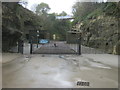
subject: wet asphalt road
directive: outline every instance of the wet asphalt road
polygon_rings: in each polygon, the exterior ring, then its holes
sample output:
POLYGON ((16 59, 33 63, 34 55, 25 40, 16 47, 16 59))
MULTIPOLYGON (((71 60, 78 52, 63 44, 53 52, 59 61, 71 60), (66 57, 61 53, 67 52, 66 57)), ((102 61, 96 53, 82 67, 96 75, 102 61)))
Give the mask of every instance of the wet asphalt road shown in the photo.
POLYGON ((18 58, 15 60, 11 62, 7 63, 3 65, 3 88, 117 88, 118 86, 118 71, 117 67, 110 66, 102 63, 101 62, 97 62, 89 58, 83 57, 84 56, 70 55, 42 55, 37 54, 29 56, 25 55, 22 57, 18 58), (79 81, 84 82, 88 82, 91 84, 88 86, 78 86, 77 83, 79 81))

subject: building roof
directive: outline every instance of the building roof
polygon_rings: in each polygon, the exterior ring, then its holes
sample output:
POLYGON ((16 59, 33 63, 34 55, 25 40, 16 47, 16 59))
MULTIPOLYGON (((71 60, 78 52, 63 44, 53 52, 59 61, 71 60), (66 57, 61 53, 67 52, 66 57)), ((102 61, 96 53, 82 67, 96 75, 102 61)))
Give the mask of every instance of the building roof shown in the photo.
POLYGON ((56 19, 75 19, 71 16, 56 16, 56 19))

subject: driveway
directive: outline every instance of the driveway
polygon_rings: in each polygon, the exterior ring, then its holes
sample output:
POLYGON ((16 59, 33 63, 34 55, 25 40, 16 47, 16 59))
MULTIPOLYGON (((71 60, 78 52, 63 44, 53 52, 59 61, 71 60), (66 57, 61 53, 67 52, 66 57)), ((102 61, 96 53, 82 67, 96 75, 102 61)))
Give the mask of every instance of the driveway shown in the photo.
POLYGON ((44 55, 34 54, 30 56, 26 56, 28 55, 18 58, 18 59, 8 63, 4 64, 3 65, 3 88, 117 88, 118 86, 118 71, 117 67, 109 65, 103 62, 92 60, 92 58, 89 58, 83 55, 79 56, 80 55, 44 55), (89 86, 87 86, 77 85, 78 82, 89 82, 89 86))

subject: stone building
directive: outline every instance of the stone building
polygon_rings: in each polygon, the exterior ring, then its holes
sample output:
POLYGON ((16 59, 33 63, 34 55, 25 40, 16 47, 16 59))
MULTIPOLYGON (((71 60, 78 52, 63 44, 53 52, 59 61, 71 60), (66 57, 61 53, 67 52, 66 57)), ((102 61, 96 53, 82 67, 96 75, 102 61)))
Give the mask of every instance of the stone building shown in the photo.
POLYGON ((71 30, 67 32, 66 39, 67 43, 71 44, 75 44, 78 43, 78 40, 81 36, 80 32, 76 30, 71 30))

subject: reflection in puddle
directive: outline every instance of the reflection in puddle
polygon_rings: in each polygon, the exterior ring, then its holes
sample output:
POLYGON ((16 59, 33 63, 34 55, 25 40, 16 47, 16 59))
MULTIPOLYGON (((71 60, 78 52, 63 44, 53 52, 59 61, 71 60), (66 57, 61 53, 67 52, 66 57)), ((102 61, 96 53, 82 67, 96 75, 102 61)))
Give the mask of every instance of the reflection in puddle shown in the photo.
POLYGON ((92 67, 103 68, 107 69, 111 69, 111 67, 108 67, 102 64, 96 63, 90 62, 92 63, 90 63, 92 67))
POLYGON ((65 87, 73 87, 72 82, 65 80, 65 78, 62 78, 66 76, 63 76, 63 74, 61 74, 59 72, 54 76, 54 80, 57 81, 61 85, 65 86, 65 87), (62 76, 61 76, 62 75, 62 76))
POLYGON ((87 58, 88 59, 84 59, 83 64, 84 65, 85 63, 87 67, 88 66, 99 68, 110 69, 112 68, 105 65, 98 61, 94 61, 93 59, 87 58))
POLYGON ((82 66, 81 65, 80 70, 91 70, 93 69, 86 67, 82 66))

